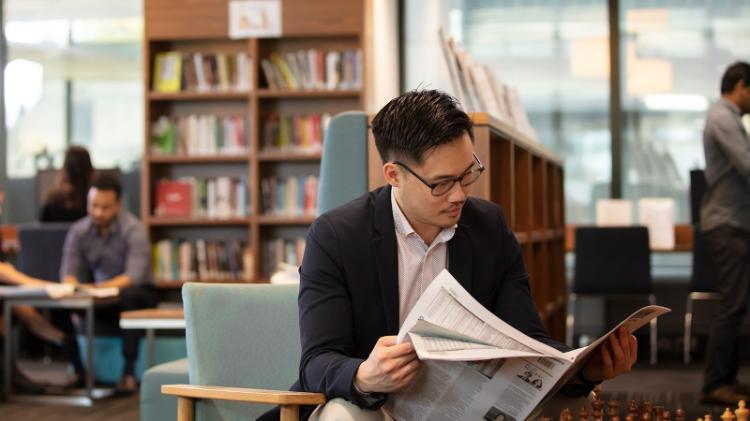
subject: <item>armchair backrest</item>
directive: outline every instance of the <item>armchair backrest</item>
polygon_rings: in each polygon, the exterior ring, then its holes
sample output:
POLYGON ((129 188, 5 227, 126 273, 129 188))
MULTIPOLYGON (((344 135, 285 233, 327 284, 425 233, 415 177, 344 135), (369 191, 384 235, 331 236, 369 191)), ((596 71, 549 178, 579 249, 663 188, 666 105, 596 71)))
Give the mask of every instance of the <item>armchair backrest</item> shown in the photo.
POLYGON ((332 118, 326 130, 323 146, 323 150, 320 173, 318 204, 318 210, 320 214, 346 203, 354 199, 368 191, 368 126, 366 113, 355 111, 340 113, 332 118))
MULTIPOLYGON (((188 283, 182 288, 186 325, 186 336, 190 384, 286 390, 297 380, 301 349, 300 343, 297 305, 298 285, 236 284, 212 284, 188 283)), ((196 408, 197 419, 210 420, 252 420, 272 407, 267 405, 253 405, 232 403, 216 400, 200 401, 196 408)))
POLYGON ((652 288, 649 237, 647 228, 642 226, 633 226, 629 227, 577 227, 575 237, 576 249, 573 288, 573 292, 581 294, 651 294, 652 288))
POLYGON ((17 263, 19 271, 36 278, 52 281, 58 281, 64 242, 69 228, 71 224, 65 223, 31 223, 19 225, 18 230, 18 237, 20 250, 17 263))

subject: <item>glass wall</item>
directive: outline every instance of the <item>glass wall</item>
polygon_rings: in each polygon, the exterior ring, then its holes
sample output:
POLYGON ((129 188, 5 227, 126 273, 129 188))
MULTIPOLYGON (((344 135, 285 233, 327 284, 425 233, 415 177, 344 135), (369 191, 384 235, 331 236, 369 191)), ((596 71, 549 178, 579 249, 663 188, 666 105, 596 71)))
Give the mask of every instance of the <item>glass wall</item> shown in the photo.
MULTIPOLYGON (((143 150, 143 102, 141 48, 143 25, 141 1, 81 0, 54 2, 43 0, 4 0, 5 35, 8 43, 7 64, 4 72, 7 142, 3 156, 6 163, 8 182, 5 191, 26 190, 28 186, 41 190, 49 187, 39 185, 34 179, 39 171, 50 168, 60 168, 67 145, 78 144, 87 147, 96 168, 118 168, 123 172, 127 195, 132 201, 138 198, 136 169, 143 150)), ((37 190, 35 195, 11 194, 15 203, 8 203, 9 222, 22 222, 34 215, 42 192, 37 190)))
POLYGON ((636 199, 649 196, 670 197, 675 199, 676 223, 690 222, 689 189, 689 170, 704 167, 702 136, 705 113, 709 105, 720 97, 719 84, 725 68, 733 61, 750 59, 750 3, 744 0, 704 1, 662 1, 622 0, 620 4, 623 96, 623 193, 626 198, 636 199))
MULTIPOLYGON (((593 222, 596 199, 610 197, 612 159, 609 120, 609 48, 608 1, 552 0, 511 1, 507 0, 444 0, 428 2, 405 0, 404 32, 405 88, 410 89, 420 86, 451 90, 450 80, 444 64, 437 33, 439 26, 464 45, 475 61, 488 64, 504 82, 517 88, 541 142, 565 159, 567 222, 575 224, 593 222)), ((690 169, 703 167, 702 133, 706 108, 719 97, 719 80, 726 67, 735 60, 750 60, 750 2, 742 0, 700 1, 659 0, 620 0, 620 28, 622 124, 621 190, 627 199, 658 196, 675 198, 676 223, 686 223, 690 220, 688 198, 690 169)))
POLYGON ((405 88, 428 87, 451 91, 450 81, 440 48, 438 33, 439 26, 463 45, 475 61, 490 66, 496 76, 510 86, 516 87, 540 142, 565 158, 566 220, 572 223, 585 223, 593 218, 592 210, 595 199, 610 196, 611 156, 608 107, 609 91, 607 1, 503 1, 455 0, 451 1, 405 1, 404 31, 405 88), (423 63, 436 63, 425 67, 423 63))

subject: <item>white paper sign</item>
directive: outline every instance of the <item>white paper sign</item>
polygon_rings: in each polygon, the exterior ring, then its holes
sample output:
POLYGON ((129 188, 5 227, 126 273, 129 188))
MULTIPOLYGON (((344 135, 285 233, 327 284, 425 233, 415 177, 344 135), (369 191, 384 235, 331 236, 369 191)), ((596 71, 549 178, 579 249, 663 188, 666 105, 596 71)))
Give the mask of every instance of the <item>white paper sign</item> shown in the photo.
POLYGON ((649 233, 650 247, 653 249, 663 249, 667 250, 675 248, 674 225, 674 200, 671 198, 641 198, 638 203, 639 209, 639 220, 640 224, 648 227, 649 233))
POLYGON ((596 226, 629 226, 633 224, 632 209, 632 203, 630 200, 618 199, 601 199, 596 202, 596 226))
POLYGON ((273 38, 282 36, 281 19, 281 0, 231 0, 229 3, 229 37, 233 39, 256 37, 254 38, 273 38))

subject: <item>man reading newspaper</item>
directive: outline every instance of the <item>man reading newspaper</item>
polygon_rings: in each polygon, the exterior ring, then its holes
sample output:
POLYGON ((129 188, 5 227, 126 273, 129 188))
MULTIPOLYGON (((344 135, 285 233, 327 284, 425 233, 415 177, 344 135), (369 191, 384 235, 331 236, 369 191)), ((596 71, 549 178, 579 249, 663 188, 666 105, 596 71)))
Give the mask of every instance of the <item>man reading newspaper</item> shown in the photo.
MULTIPOLYGON (((321 216, 310 227, 300 274, 299 316, 302 351, 298 389, 325 394, 330 403, 316 409, 312 419, 391 419, 382 408, 390 396, 409 387, 425 369, 410 340, 398 343, 396 336, 408 314, 436 276, 445 268, 484 309, 532 339, 562 353, 570 349, 548 337, 531 299, 529 282, 521 250, 499 205, 469 196, 471 186, 482 174, 484 167, 474 152, 471 120, 450 95, 434 90, 410 91, 390 101, 372 120, 372 130, 383 165, 382 170, 386 185, 321 216)), ((637 340, 624 328, 612 334, 600 351, 566 383, 561 392, 573 396, 586 396, 595 384, 628 371, 636 360, 637 340)), ((532 384, 538 379, 530 372, 527 380, 532 384)), ((489 374, 498 368, 484 367, 489 374)))

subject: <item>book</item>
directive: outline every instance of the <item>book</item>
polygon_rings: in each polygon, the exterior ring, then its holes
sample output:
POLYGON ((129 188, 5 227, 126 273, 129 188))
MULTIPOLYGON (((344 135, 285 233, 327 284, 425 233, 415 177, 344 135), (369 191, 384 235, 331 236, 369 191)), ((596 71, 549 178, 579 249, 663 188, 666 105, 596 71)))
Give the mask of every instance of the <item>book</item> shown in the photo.
POLYGON ((155 55, 154 61, 153 90, 157 92, 171 93, 180 91, 182 78, 182 60, 179 52, 162 52, 155 55))

